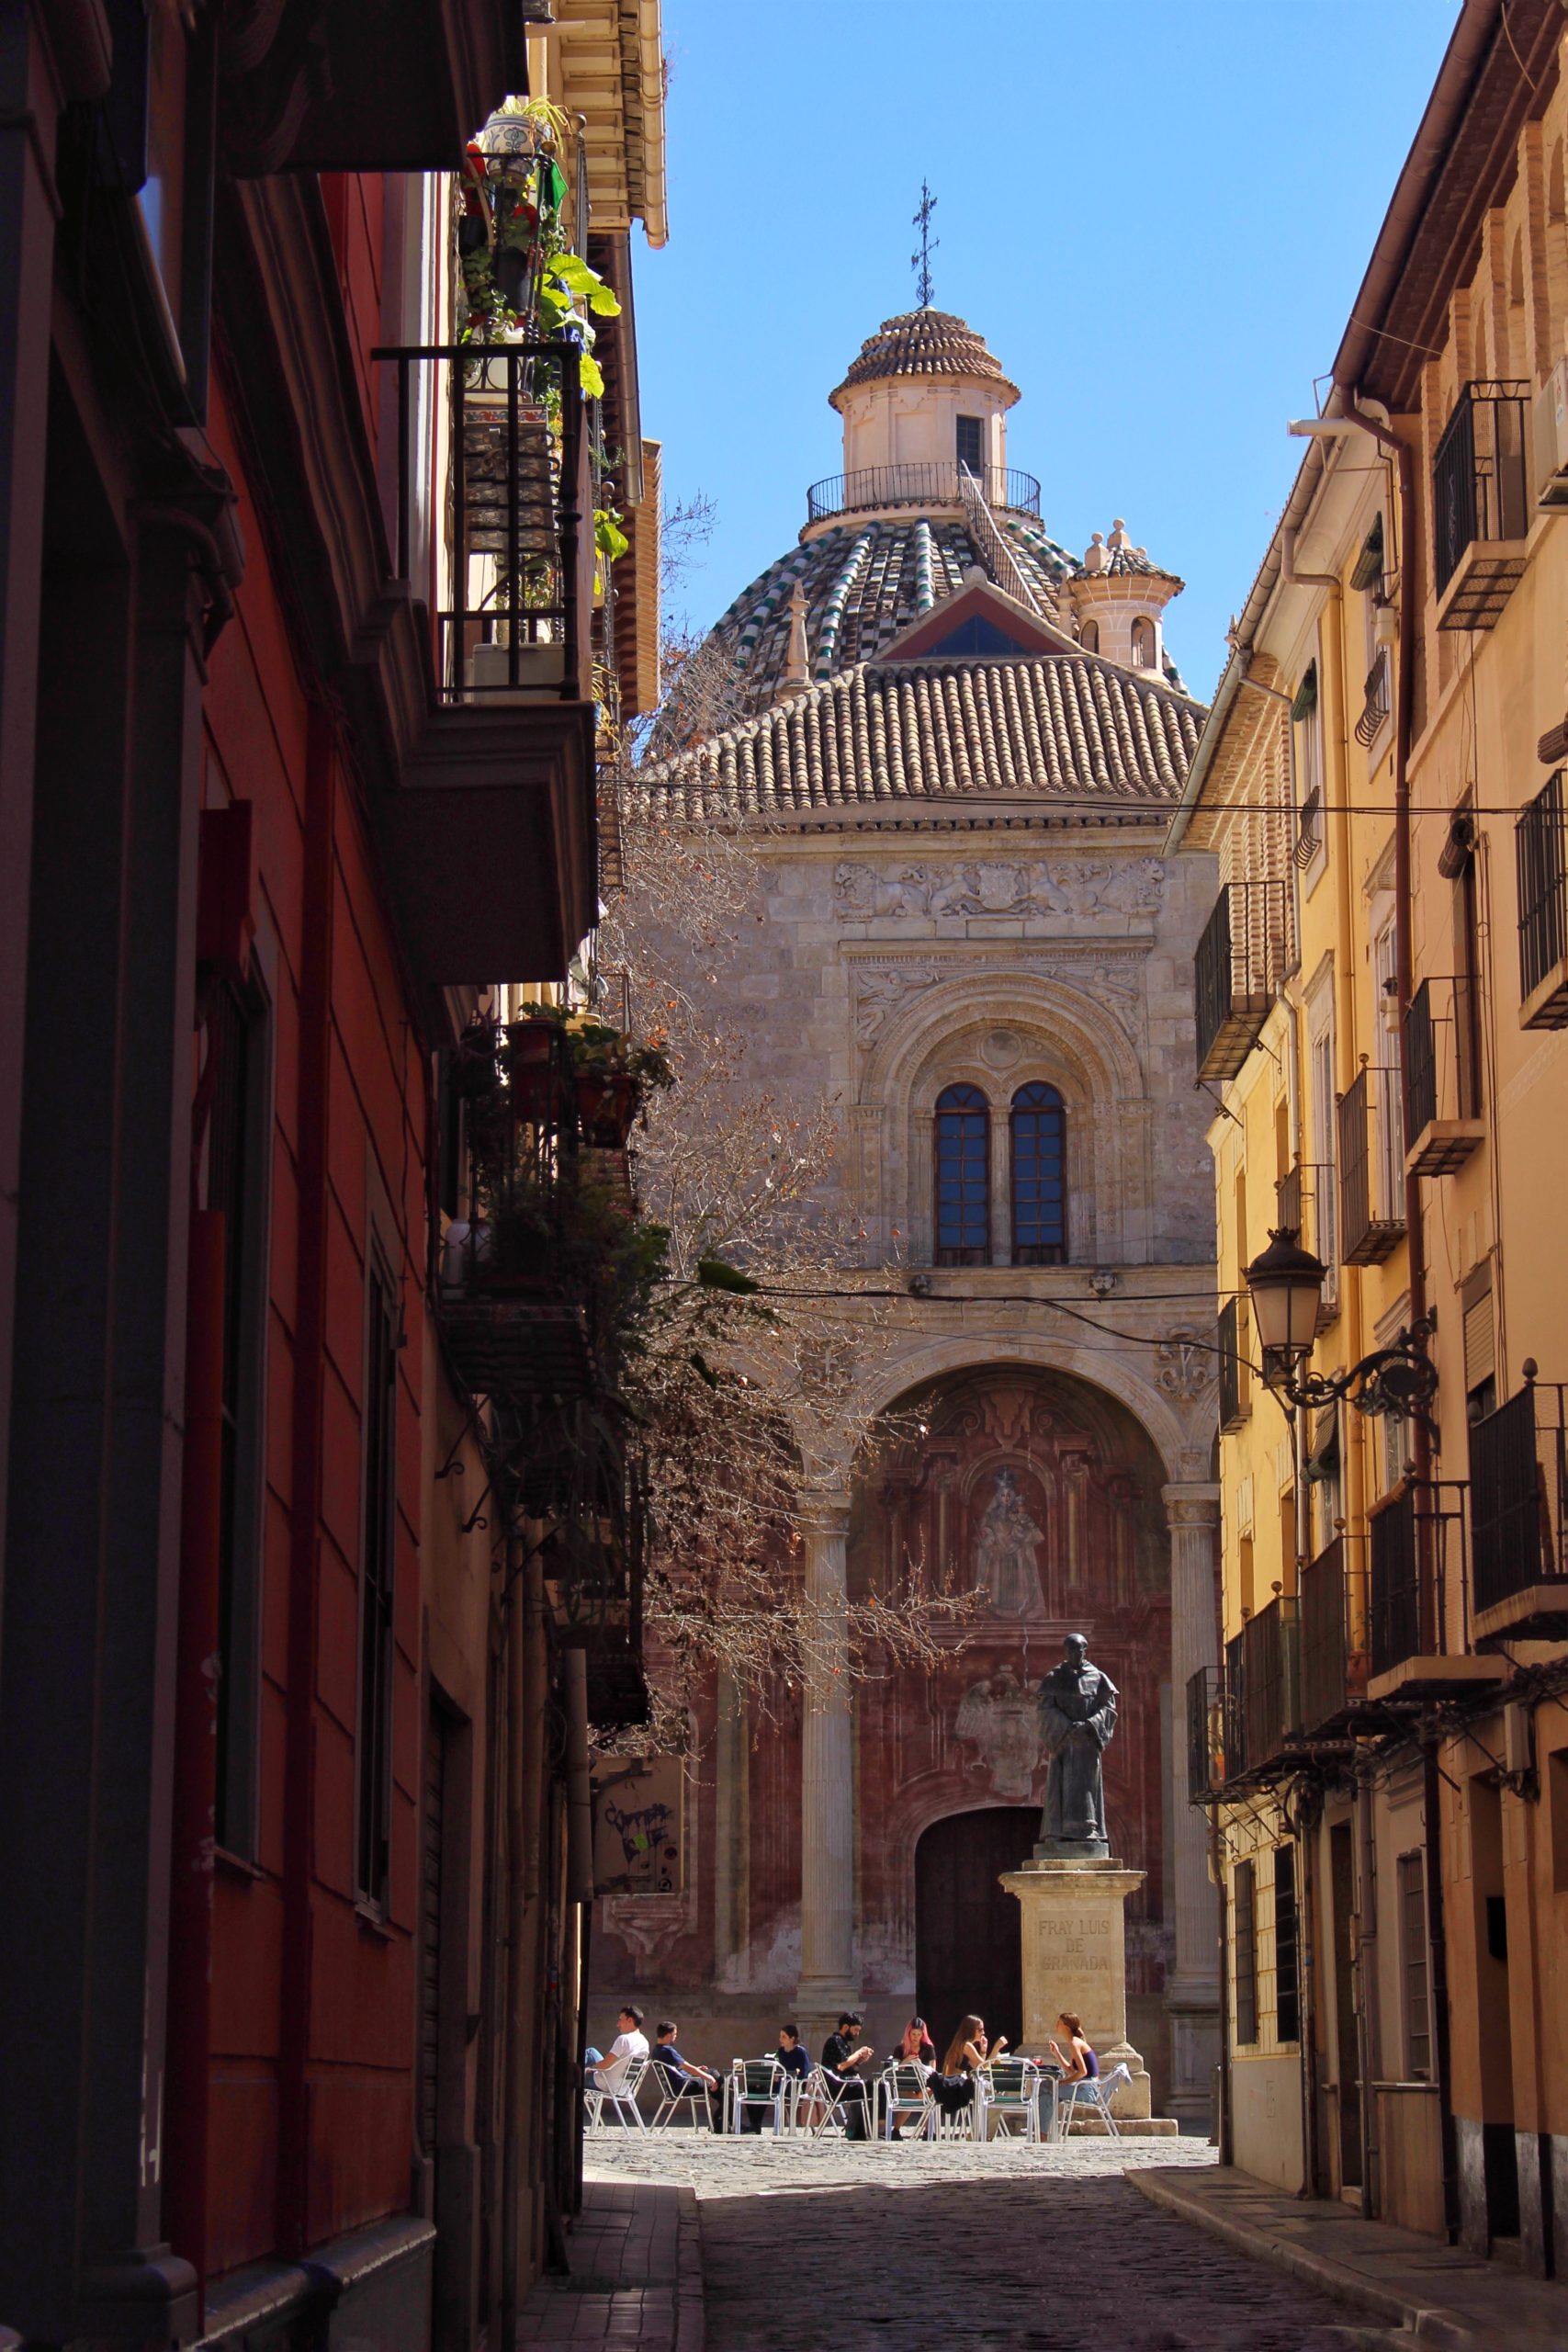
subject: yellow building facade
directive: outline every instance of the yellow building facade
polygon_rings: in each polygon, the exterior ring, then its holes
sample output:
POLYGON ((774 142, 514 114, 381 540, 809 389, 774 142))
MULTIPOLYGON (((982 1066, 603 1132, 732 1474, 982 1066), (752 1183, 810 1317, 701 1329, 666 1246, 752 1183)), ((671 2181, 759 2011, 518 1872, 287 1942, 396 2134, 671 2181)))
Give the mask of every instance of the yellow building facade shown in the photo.
POLYGON ((1564 657, 1568 643, 1568 111, 1561 11, 1470 0, 1374 251, 1283 517, 1245 604, 1171 842, 1216 860, 1216 904, 1196 961, 1197 1075, 1213 1094, 1221 1319, 1222 1668, 1189 1690, 1188 1786, 1209 1804, 1225 1920, 1227 2153, 1245 2170, 1549 2272, 1568 2265, 1568 1261, 1553 1220, 1568 1115, 1568 863, 1564 657), (1245 1271, 1282 1228, 1324 1268, 1314 1351, 1285 1383, 1258 1348, 1245 1271))

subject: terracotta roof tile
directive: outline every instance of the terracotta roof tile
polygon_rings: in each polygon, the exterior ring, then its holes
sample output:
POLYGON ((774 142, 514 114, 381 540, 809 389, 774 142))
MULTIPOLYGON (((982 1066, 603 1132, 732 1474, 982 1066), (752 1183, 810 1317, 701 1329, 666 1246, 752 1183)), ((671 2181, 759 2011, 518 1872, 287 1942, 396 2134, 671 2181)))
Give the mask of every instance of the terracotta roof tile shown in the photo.
POLYGON ((1177 799, 1198 740, 1202 707, 1160 683, 1093 658, 1043 655, 1015 660, 979 658, 858 665, 680 755, 645 767, 639 781, 674 810, 692 819, 732 809, 761 816, 903 800, 953 800, 980 794, 1131 802, 1177 799))
POLYGON ((908 376, 958 376, 987 379, 1005 387, 1015 401, 1019 395, 980 335, 957 315, 928 308, 887 319, 865 343, 829 400, 837 407, 843 390, 862 383, 908 376))

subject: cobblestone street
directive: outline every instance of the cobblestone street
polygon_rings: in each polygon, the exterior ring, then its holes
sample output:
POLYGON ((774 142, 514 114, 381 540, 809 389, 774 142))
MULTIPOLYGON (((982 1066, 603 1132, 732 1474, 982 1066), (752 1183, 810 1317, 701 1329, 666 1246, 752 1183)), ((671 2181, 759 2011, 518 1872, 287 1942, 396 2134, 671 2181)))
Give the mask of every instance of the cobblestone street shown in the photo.
POLYGON ((1092 2141, 1038 2150, 1017 2145, 861 2146, 725 2140, 675 2133, 626 2139, 595 2132, 587 2145, 586 2177, 604 2182, 652 2181, 694 2188, 699 2200, 708 2352, 854 2352, 871 2345, 902 2352, 984 2344, 1058 2352, 1367 2352, 1410 2340, 1362 2324, 1344 2307, 1146 2203, 1124 2178, 1142 2165, 1210 2167, 1213 2152, 1192 2140, 1109 2145, 1092 2141))

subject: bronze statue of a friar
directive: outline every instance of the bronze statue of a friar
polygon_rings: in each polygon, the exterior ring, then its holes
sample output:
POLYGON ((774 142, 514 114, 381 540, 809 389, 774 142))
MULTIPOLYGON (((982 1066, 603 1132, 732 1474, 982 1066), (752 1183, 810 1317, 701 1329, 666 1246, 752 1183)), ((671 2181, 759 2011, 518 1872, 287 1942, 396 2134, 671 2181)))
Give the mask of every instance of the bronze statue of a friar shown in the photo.
POLYGON ((1087 1636, 1076 1633, 1065 1638, 1063 1661, 1040 1682, 1038 1697, 1042 1739, 1049 1760, 1045 1798, 1034 1855, 1037 1860, 1089 1860, 1108 1859, 1110 1850, 1105 1823, 1102 1756, 1115 1728, 1119 1693, 1108 1677, 1089 1660, 1087 1636))

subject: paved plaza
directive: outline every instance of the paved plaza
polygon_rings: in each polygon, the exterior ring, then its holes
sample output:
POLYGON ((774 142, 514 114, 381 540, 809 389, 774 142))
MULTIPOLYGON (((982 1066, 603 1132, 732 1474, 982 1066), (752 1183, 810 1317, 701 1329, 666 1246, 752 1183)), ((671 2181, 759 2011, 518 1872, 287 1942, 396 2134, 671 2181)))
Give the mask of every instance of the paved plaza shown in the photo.
POLYGON ((1237 2252, 1137 2195, 1126 2176, 1146 2166, 1212 2171, 1213 2152, 1198 2140, 1111 2143, 1091 2138, 1055 2146, 812 2143, 679 2132, 622 2136, 603 2129, 589 2133, 584 2176, 605 2189, 643 2183, 694 2192, 700 2219, 706 2352, 855 2352, 873 2346, 897 2352, 936 2352, 944 2346, 1008 2346, 1048 2352, 1380 2352, 1411 2338, 1372 2326, 1327 2296, 1237 2252))

